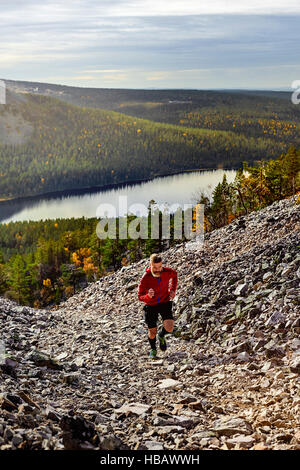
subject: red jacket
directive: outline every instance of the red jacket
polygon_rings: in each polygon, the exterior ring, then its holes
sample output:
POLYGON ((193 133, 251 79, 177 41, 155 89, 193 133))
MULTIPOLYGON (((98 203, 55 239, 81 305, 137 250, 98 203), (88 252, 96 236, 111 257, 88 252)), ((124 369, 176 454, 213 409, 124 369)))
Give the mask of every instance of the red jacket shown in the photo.
POLYGON ((171 278, 171 283, 170 290, 176 291, 177 285, 177 272, 171 268, 167 267, 163 267, 160 277, 156 277, 152 275, 150 266, 148 266, 144 274, 141 279, 138 290, 138 297, 140 301, 142 301, 148 305, 157 305, 158 303, 165 302, 171 300, 169 294, 169 282, 171 278), (148 292, 151 287, 154 291, 154 296, 151 298, 149 297, 148 292))

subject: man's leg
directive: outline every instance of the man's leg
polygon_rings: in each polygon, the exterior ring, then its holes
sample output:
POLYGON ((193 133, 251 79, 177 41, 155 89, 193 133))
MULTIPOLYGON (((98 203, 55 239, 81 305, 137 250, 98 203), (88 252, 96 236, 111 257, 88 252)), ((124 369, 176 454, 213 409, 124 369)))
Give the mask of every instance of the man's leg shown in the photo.
POLYGON ((159 332, 159 336, 160 348, 161 350, 165 351, 167 347, 165 339, 165 335, 172 332, 174 328, 174 321, 172 311, 172 301, 168 301, 166 304, 162 305, 161 315, 163 320, 163 325, 159 332))
POLYGON ((156 342, 157 328, 149 328, 148 331, 148 338, 151 348, 152 349, 156 350, 156 342))
POLYGON ((145 315, 145 320, 148 327, 148 340, 150 344, 152 351, 153 349, 156 353, 156 346, 157 324, 158 314, 154 307, 148 305, 144 307, 145 315))
POLYGON ((173 331, 174 327, 174 320, 168 319, 163 321, 163 326, 160 331, 159 334, 160 337, 164 337, 166 335, 164 334, 171 333, 173 331))

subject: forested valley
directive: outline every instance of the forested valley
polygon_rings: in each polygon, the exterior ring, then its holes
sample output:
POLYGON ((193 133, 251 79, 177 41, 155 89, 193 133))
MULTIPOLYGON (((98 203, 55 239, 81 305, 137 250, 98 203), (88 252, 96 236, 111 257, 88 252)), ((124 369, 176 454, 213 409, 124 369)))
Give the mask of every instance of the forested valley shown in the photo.
MULTIPOLYGON (((147 220, 148 238, 123 239, 118 236, 118 218, 116 237, 103 239, 98 237, 96 230, 99 219, 95 218, 50 219, 38 221, 11 222, 7 224, 0 224, 0 295, 13 299, 22 304, 37 307, 44 307, 55 304, 71 296, 92 282, 157 251, 161 252, 179 242, 173 235, 174 217, 170 213, 171 231, 171 240, 151 239, 151 203, 155 203, 152 199, 149 203, 149 212, 147 220)), ((297 193, 300 189, 299 171, 300 167, 300 149, 292 145, 288 151, 274 159, 257 161, 252 167, 247 161, 243 161, 243 167, 237 171, 236 177, 233 183, 228 183, 225 174, 222 182, 214 188, 212 200, 201 194, 194 208, 193 231, 196 227, 196 205, 204 204, 204 231, 208 232, 231 223, 235 219, 271 204, 273 202, 297 193)), ((135 219, 135 215, 127 215, 127 226, 135 219)), ((182 231, 182 240, 186 240, 182 231)))
POLYGON ((50 96, 28 93, 18 94, 8 90, 8 100, 6 105, 0 105, 0 199, 31 196, 51 192, 136 181, 192 169, 218 168, 235 169, 241 168, 243 160, 252 164, 257 160, 275 158, 292 145, 299 146, 299 109, 283 98, 237 94, 198 92, 180 102, 181 94, 173 92, 168 95, 174 100, 167 100, 164 92, 162 102, 119 101, 117 108, 123 113, 98 108, 78 106, 50 96))

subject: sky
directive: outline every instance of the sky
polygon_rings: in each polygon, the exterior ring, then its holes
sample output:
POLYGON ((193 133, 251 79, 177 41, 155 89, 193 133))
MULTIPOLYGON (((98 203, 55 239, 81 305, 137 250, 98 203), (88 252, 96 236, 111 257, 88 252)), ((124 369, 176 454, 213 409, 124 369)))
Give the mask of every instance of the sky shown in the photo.
POLYGON ((259 89, 289 89, 293 81, 300 80, 300 60, 299 53, 300 31, 300 0, 244 0, 212 0, 208 1, 194 0, 68 0, 61 1, 42 0, 0 0, 0 79, 32 81, 84 87, 111 88, 179 88, 202 89, 238 88, 259 89))

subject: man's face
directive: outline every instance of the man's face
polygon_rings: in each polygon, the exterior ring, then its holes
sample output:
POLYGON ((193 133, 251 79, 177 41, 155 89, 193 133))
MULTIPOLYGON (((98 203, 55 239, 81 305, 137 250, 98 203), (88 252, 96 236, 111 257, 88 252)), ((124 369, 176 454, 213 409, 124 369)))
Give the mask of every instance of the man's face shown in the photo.
POLYGON ((151 269, 152 275, 156 277, 160 277, 162 269, 162 261, 158 263, 152 263, 151 265, 151 269))

